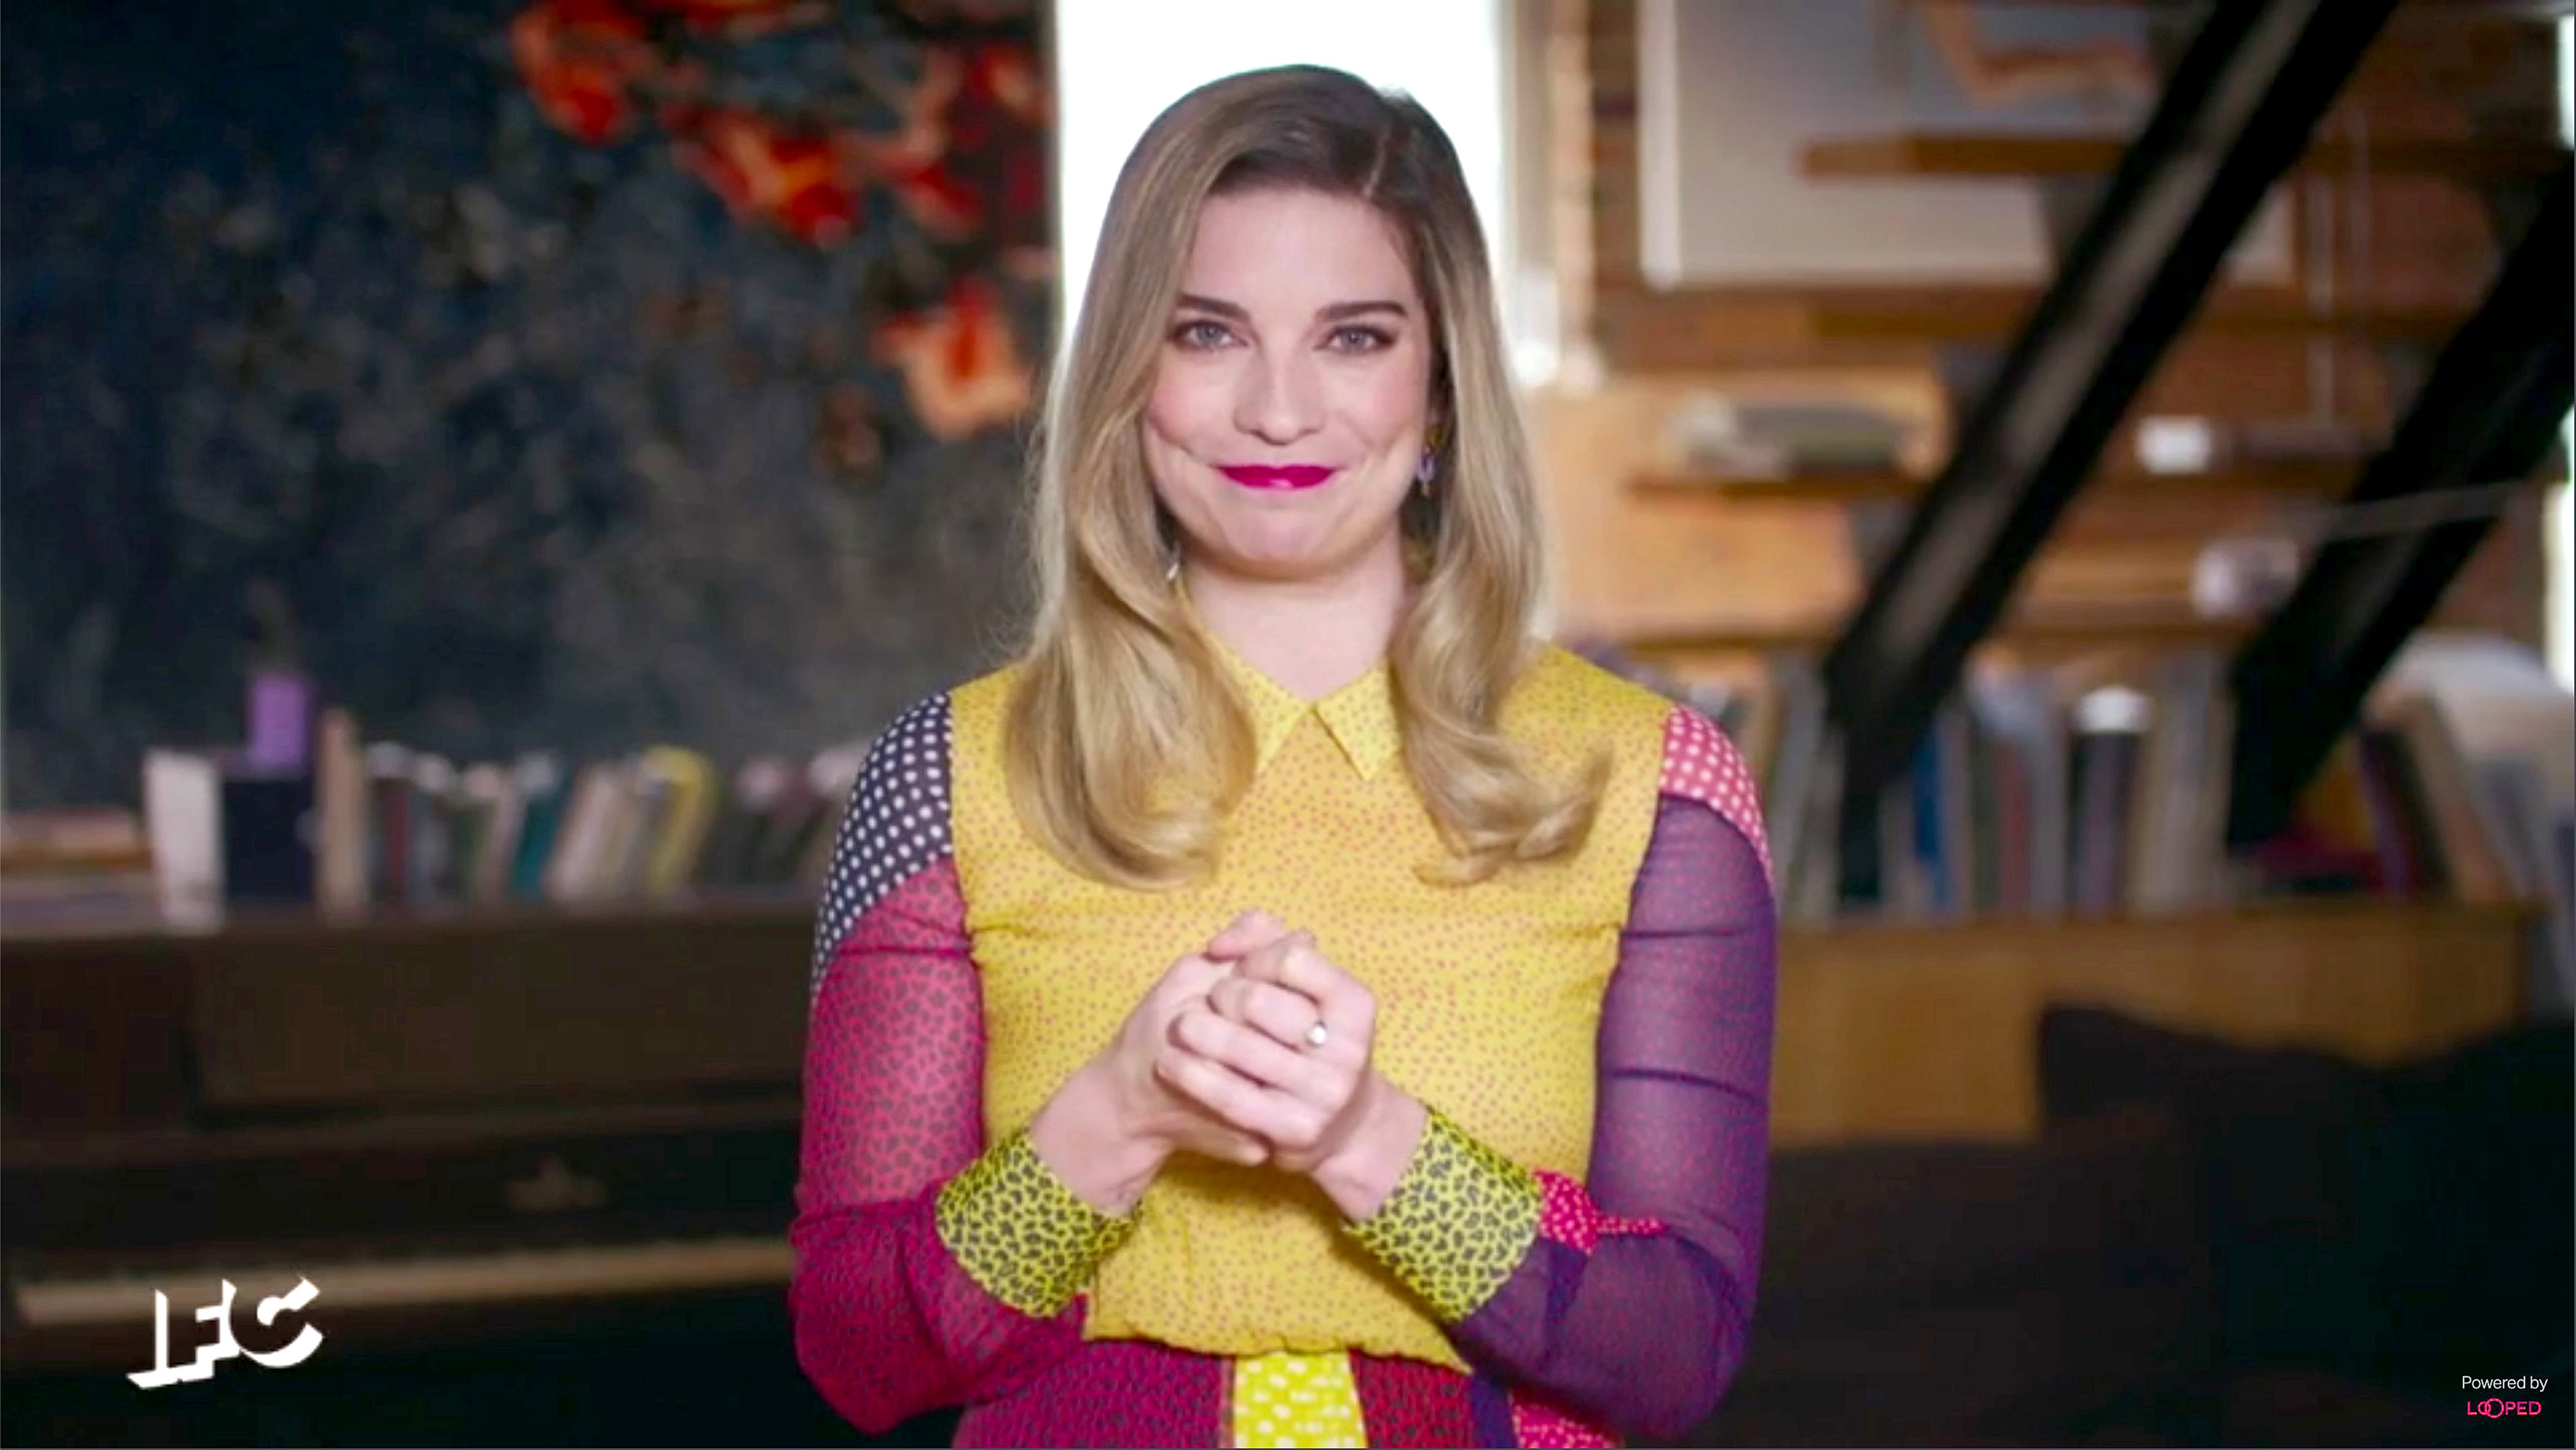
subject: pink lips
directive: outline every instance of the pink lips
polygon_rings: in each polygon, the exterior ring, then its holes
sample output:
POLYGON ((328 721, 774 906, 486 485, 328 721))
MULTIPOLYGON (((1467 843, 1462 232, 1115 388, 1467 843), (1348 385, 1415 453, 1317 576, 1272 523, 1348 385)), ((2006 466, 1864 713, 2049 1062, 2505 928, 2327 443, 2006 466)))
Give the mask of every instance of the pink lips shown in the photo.
POLYGON ((1223 466, 1218 471, 1236 483, 1250 488, 1281 490, 1295 490, 1315 487, 1330 478, 1337 470, 1325 466, 1300 465, 1260 466, 1256 465, 1223 466))

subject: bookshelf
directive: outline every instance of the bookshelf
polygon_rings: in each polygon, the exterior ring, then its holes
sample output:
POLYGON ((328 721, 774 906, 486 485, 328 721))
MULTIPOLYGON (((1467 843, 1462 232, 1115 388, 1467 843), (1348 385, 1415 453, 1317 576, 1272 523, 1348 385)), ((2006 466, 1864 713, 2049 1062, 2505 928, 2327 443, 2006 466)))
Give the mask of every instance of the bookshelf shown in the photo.
MULTIPOLYGON (((35 1122, 61 1132, 179 1121, 195 1106, 262 1114, 364 1100, 453 1113, 497 1098, 591 1100, 651 1087, 791 1090, 802 1051, 813 905, 801 891, 568 904, 444 904, 336 914, 279 908, 237 909, 211 924, 1 930, 0 1026, 13 1130, 35 1122)), ((1772 1103, 1775 1139, 1786 1148, 1891 1137, 2014 1140, 2038 1127, 2035 1024, 2050 1003, 2089 1003, 2230 1040, 2309 1045, 2377 1062, 2426 1054, 2517 1020, 2534 912, 2520 901, 2371 898, 2255 902, 2174 910, 1927 916, 1867 913, 1784 924, 1772 1103)))
MULTIPOLYGON (((2196 645, 2233 645, 2248 636, 2256 621, 2200 616, 2181 604, 2148 603, 2135 605, 2061 606, 2021 611, 1988 636, 1987 643, 2026 658, 2056 658, 2107 650, 2166 649, 2196 645)), ((1721 655, 1821 649, 1832 642, 1843 623, 1838 615, 1754 622, 1700 629, 1639 630, 1619 636, 1620 648, 1658 664, 1721 655)))
MULTIPOLYGON (((1911 368, 1950 387, 2002 357, 2039 303, 2041 286, 1886 275, 1875 281, 1683 281, 1647 273, 1638 10, 1632 0, 1587 0, 1576 19, 1580 113, 1565 222, 1590 285, 1587 323, 1611 378, 1589 411, 1561 402, 1549 422, 1571 440, 1555 462, 1581 492, 1564 511, 1600 532, 1597 625, 1669 692, 1719 707, 1762 780, 1778 858, 1833 841, 1831 808, 1807 810, 1781 841, 1783 817, 1838 793, 1827 749, 1795 744, 1818 729, 1814 661, 1851 608, 1849 552, 1799 575, 1794 551, 1851 550, 1825 507, 1917 502, 1928 478, 1892 468, 1723 484, 1678 467, 1665 417, 1695 390, 1894 374, 1911 368), (1616 573, 1625 555, 1654 581, 1616 573)), ((2369 1055, 2406 1030, 2428 1043, 2469 1027, 2442 998, 2451 962, 2480 1022, 2508 1020, 2523 968, 2551 953, 2514 906, 2389 897, 2249 902, 2223 912, 2072 920, 1866 918, 1788 869, 1775 1130, 1792 1143, 1880 1133, 2017 1135, 2035 1120, 2028 1034, 2039 1001, 2076 994, 2223 1035, 2349 1043, 2369 1055)), ((2476 182, 2544 174, 2564 152, 2537 129, 2500 148, 2445 140, 2370 152, 2371 187, 2352 186, 2352 150, 2332 143, 2308 152, 2306 186, 2333 194, 2333 224, 2366 233, 2371 246, 2308 286, 2215 285, 2191 308, 2182 346, 2125 412, 2251 422, 2307 416, 2328 396, 2335 420, 2378 431, 2396 417, 2409 370, 2473 316, 2502 242, 2476 182)), ((2358 460, 2230 470, 2195 479, 2132 480, 2116 444, 2060 521, 2062 552, 2033 569, 2001 628, 1975 647, 1973 674, 2048 717, 2046 759, 2080 701, 2109 685, 2167 704, 2169 666, 2223 667, 2255 625, 2197 618, 2183 605, 2200 539, 2336 500, 2360 472, 2358 460), (2113 597, 2172 602, 2111 613, 2065 607, 2113 597)), ((2367 121, 2371 137, 2459 136, 2556 106, 2540 28, 2462 39, 2447 25, 2383 37, 2350 83, 2344 114, 2304 134, 2329 141, 2347 117, 2367 121)), ((2052 155, 1953 148, 1944 132, 1859 137, 1806 153, 1811 189, 1865 189, 1872 174, 2087 182, 2108 174, 2123 146, 2087 135, 2052 155)), ((2132 828, 2197 846, 2195 873, 2228 867, 2208 803, 2225 795, 2204 767, 2198 806, 2132 828)), ((2332 844, 2391 850, 2378 822, 2355 819, 2347 771, 2332 844)), ((2233 729, 2223 716, 2184 733, 2223 742, 2233 729)), ((2482 595, 2464 599, 2455 622, 2484 624, 2482 595)), ((2331 240, 2310 217, 2308 261, 2331 240)), ((1973 719, 1980 701, 1957 691, 1946 702, 1973 719)), ((2201 879, 2202 901, 2237 884, 2201 879)))
MULTIPOLYGON (((2008 343, 2040 296, 2037 286, 1948 283, 1909 285, 1821 284, 1799 287, 1719 287, 1605 290, 1595 303, 1595 323, 1606 356, 1636 373, 1683 372, 1714 367, 1922 360, 1939 344, 1998 346, 2008 343)), ((2433 345, 2448 337, 2468 314, 2459 306, 2370 298, 2321 305, 2285 288, 2216 288, 2193 318, 2194 335, 2292 340, 2341 337, 2386 344, 2433 345)))
POLYGON ((56 949, 80 943, 93 948, 140 950, 155 944, 193 944, 220 950, 254 947, 294 950, 314 942, 359 949, 445 941, 478 943, 500 952, 517 940, 544 934, 622 932, 661 925, 766 931, 793 920, 811 929, 815 907, 812 893, 794 886, 563 902, 545 901, 387 903, 342 910, 275 904, 237 904, 203 920, 131 919, 0 927, 0 945, 10 949, 56 949))
MULTIPOLYGON (((1801 156, 1803 174, 1820 179, 1964 178, 2010 179, 2057 175, 2106 175, 2118 166, 2132 139, 2120 135, 2050 136, 1920 131, 1832 138, 1810 144, 1801 156)), ((2564 149, 2540 140, 2409 136, 2375 137, 2360 145, 2338 136, 2315 139, 2294 167, 2299 172, 2356 175, 2432 175, 2471 183, 2545 176, 2565 155, 2564 149)))
MULTIPOLYGON (((582 908, 521 907, 373 912, 355 919, 279 911, 243 914, 210 931, 8 934, 10 1001, 50 1007, 3 1016, 13 1120, 56 1124, 159 1121, 190 1103, 263 1109, 361 1099, 463 1110, 494 1094, 632 1093, 639 1083, 793 1085, 802 1052, 810 907, 797 899, 737 899, 582 908), (596 985, 613 972, 622 988, 602 999, 596 985)), ((2190 913, 1916 921, 1853 919, 1783 928, 1773 1080, 1774 1139, 1784 1147, 1898 1137, 2012 1140, 2037 1130, 2036 1022, 2050 1003, 2102 1004, 2173 1027, 2254 1042, 2309 1045, 2380 1063, 2432 1052, 2515 1020, 2529 912, 2521 905, 2377 900, 2272 903, 2190 913)))
MULTIPOLYGON (((1629 491, 1643 498, 1840 504, 1915 499, 1932 483, 1929 477, 1896 470, 1855 469, 1795 473, 1775 479, 1744 479, 1698 474, 1685 470, 1647 472, 1630 479, 1629 491)), ((2280 497, 2305 500, 2333 496, 2349 486, 2353 466, 2339 462, 2282 461, 2191 473, 2152 473, 2124 470, 2098 475, 2085 496, 2126 501, 2280 497)))
POLYGON ((2524 906, 2374 900, 2282 903, 2184 915, 1792 927, 1783 933, 1772 1104, 1774 1145, 1793 1148, 1873 1138, 2026 1140, 2041 1124, 2035 1036, 2040 1014, 2051 1004, 2103 1006, 2174 1028, 2252 1044, 2309 1046, 2381 1065, 2437 1052, 2515 1021, 2522 1005, 2522 956, 2534 913, 2524 906))
POLYGON ((347 1103, 448 1112, 501 1103, 628 1097, 653 1091, 792 1091, 800 1061, 814 915, 810 899, 782 895, 564 905, 384 907, 347 915, 285 908, 237 909, 203 925, 14 929, 0 936, 10 969, 0 986, 10 1122, 17 1127, 169 1123, 195 1111, 289 1115, 347 1103))
MULTIPOLYGON (((1817 334, 1824 341, 1903 337, 1942 341, 2003 343, 2016 332, 2038 298, 2038 289, 1964 286, 1889 293, 1882 296, 1822 296, 1812 303, 1817 334)), ((2434 343, 2449 336, 2466 315, 2461 309, 2371 302, 2320 307, 2290 291, 2267 288, 2214 289, 2194 319, 2195 326, 2215 333, 2254 336, 2358 335, 2380 342, 2434 343)))

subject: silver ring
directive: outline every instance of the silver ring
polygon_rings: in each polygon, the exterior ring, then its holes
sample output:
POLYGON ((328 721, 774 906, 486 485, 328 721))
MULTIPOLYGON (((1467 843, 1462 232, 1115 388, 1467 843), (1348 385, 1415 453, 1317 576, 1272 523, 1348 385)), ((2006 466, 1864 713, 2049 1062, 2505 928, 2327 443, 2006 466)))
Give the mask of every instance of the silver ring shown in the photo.
POLYGON ((1313 1049, 1320 1049, 1326 1046, 1330 1037, 1329 1027, 1320 1017, 1307 1031, 1304 1039, 1307 1046, 1313 1049))

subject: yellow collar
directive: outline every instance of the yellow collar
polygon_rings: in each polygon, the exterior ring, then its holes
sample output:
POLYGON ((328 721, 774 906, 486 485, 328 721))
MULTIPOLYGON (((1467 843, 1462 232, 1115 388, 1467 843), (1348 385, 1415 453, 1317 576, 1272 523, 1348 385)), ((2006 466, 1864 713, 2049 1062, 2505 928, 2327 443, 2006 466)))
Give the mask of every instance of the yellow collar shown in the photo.
POLYGON ((1236 683, 1253 717, 1258 749, 1256 771, 1266 768, 1298 724, 1311 712, 1317 716, 1363 780, 1370 779, 1400 750, 1400 735, 1387 667, 1383 658, 1362 675, 1319 700, 1311 703, 1254 669, 1208 630, 1202 630, 1236 683))

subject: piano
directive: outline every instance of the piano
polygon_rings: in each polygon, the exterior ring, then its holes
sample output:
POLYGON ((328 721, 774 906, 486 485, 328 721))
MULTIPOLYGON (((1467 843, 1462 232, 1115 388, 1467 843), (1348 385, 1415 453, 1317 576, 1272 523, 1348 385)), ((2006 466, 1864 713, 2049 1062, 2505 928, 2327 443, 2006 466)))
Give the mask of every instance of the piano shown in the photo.
POLYGON ((704 1325, 726 1311, 752 1315, 769 1335, 783 1325, 812 913, 804 902, 761 902, 569 912, 474 910, 334 922, 308 916, 239 917, 208 933, 133 931, 0 937, 0 1104, 3 1108, 0 1372, 17 1388, 31 1376, 97 1376, 152 1368, 157 1291, 168 1295, 170 1361, 183 1364, 210 1329, 193 1319, 229 1279, 240 1291, 232 1322, 243 1350, 272 1350, 295 1330, 257 1324, 253 1306, 306 1280, 319 1291, 303 1314, 327 1338, 316 1358, 398 1354, 434 1345, 522 1345, 653 1320, 704 1325))

